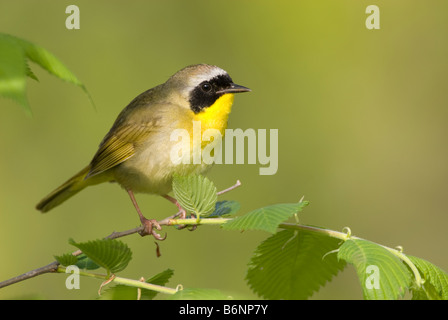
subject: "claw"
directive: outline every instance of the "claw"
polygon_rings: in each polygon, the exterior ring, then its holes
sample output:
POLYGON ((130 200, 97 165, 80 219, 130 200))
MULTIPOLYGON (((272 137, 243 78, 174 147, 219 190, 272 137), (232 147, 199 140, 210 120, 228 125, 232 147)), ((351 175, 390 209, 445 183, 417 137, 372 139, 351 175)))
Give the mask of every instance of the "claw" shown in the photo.
POLYGON ((152 229, 152 234, 155 239, 161 241, 165 240, 167 238, 167 234, 166 232, 164 237, 159 236, 161 235, 157 233, 153 230, 152 229))
POLYGON ((189 231, 193 231, 196 230, 198 225, 191 225, 188 229, 189 231))

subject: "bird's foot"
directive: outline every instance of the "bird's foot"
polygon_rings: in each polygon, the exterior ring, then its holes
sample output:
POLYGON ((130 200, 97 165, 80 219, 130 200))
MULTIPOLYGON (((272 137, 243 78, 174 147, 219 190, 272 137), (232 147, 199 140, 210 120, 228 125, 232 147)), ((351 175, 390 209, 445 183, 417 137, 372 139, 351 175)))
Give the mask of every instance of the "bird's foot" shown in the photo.
POLYGON ((165 240, 167 235, 165 233, 165 236, 163 237, 155 231, 158 230, 162 230, 162 229, 158 222, 154 219, 149 219, 143 218, 142 217, 141 222, 144 228, 143 230, 138 233, 142 236, 151 235, 157 240, 161 240, 159 241, 165 240))
MULTIPOLYGON (((190 231, 192 231, 196 230, 197 226, 198 225, 190 225, 184 224, 186 225, 179 225, 176 227, 178 230, 186 228, 190 231)), ((180 208, 180 212, 178 214, 179 219, 186 219, 186 213, 184 209, 180 208)), ((195 215, 193 214, 191 214, 191 218, 194 219, 195 219, 195 215)))

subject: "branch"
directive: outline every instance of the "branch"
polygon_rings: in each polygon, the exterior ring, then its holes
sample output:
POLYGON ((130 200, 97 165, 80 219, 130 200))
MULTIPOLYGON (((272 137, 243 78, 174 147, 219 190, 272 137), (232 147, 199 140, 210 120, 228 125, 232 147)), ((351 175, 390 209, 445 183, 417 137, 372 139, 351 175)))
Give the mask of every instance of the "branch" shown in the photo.
POLYGON ((55 272, 60 264, 56 261, 45 266, 28 272, 10 279, 0 282, 0 288, 2 288, 18 282, 32 278, 46 273, 55 272))
MULTIPOLYGON (((0 288, 1 288, 26 280, 43 274, 60 272, 60 266, 59 262, 55 261, 47 265, 30 271, 23 274, 7 280, 0 282, 0 288)), ((180 213, 180 211, 175 214, 164 219, 158 222, 160 226, 164 225, 168 226, 185 225, 210 224, 220 224, 224 223, 226 219, 219 218, 209 219, 175 219, 180 213), (213 222, 206 220, 217 220, 213 222)), ((104 238, 115 239, 137 233, 141 232, 145 228, 142 226, 140 226, 129 230, 118 232, 113 232, 104 238)), ((217 195, 221 195, 227 192, 231 191, 240 186, 241 186, 241 182, 237 180, 236 184, 228 188, 217 193, 217 195)), ((72 255, 77 256, 81 254, 81 250, 78 250, 74 252, 73 251, 72 255)))

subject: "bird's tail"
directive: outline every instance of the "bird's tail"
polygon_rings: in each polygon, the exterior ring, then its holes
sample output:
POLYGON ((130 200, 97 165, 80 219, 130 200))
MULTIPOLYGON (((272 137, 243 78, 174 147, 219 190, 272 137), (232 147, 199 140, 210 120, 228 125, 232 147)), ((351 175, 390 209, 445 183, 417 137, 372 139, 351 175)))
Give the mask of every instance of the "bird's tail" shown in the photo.
POLYGON ((86 187, 92 184, 90 179, 85 179, 90 170, 90 165, 89 165, 75 175, 40 201, 36 206, 36 209, 44 213, 59 205, 86 187))

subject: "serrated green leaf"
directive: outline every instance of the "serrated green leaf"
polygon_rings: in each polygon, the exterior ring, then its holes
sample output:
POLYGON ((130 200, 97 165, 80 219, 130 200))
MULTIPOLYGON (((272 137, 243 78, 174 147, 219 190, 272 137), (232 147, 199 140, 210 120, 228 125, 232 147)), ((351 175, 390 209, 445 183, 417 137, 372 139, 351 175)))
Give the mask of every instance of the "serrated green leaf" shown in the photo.
POLYGON ((283 230, 271 236, 260 244, 255 251, 251 259, 246 279, 249 286, 256 294, 265 299, 307 299, 334 276, 345 267, 345 262, 337 260, 336 255, 329 253, 338 247, 339 240, 310 232, 287 230, 283 230))
POLYGON ((186 289, 180 290, 170 297, 171 300, 228 300, 230 297, 215 289, 187 288, 186 289))
POLYGON ((54 256, 57 261, 62 265, 65 266, 76 265, 78 260, 78 258, 70 253, 67 253, 60 256, 54 256))
POLYGON ((84 254, 97 264, 112 273, 116 273, 125 269, 132 257, 132 252, 126 244, 118 240, 112 239, 106 239, 96 240, 80 243, 76 243, 74 240, 70 239, 69 243, 80 249, 84 254))
POLYGON ((207 217, 210 217, 208 218, 229 216, 235 214, 240 208, 240 203, 236 201, 230 200, 231 201, 225 200, 224 201, 220 201, 216 202, 215 211, 207 217))
MULTIPOLYGON (((119 300, 136 300, 138 297, 138 292, 137 288, 120 284, 112 287, 107 288, 100 297, 100 299, 119 300)), ((172 269, 168 269, 145 281, 145 282, 161 286, 165 286, 174 273, 172 269)), ((158 292, 151 290, 141 289, 141 300, 152 300, 156 296, 158 292)))
POLYGON ((448 275, 445 271, 431 263, 423 259, 408 255, 407 256, 411 261, 417 268, 424 281, 422 291, 412 287, 413 299, 448 300, 448 275))
POLYGON ((215 209, 215 205, 217 201, 217 190, 213 183, 205 177, 200 175, 191 175, 187 176, 175 176, 173 179, 173 192, 177 201, 187 212, 199 216, 206 217, 212 213, 215 209))
POLYGON ((364 298, 370 300, 395 300, 403 297, 407 289, 409 289, 412 283, 412 274, 401 260, 383 247, 367 240, 350 239, 345 241, 338 251, 338 258, 354 265, 356 269, 362 288, 364 298))
POLYGON ((241 231, 248 230, 263 230, 272 233, 276 232, 278 225, 303 209, 308 203, 308 201, 302 201, 298 203, 293 203, 277 204, 257 209, 242 216, 236 218, 222 225, 222 228, 228 230, 237 230, 241 231))

